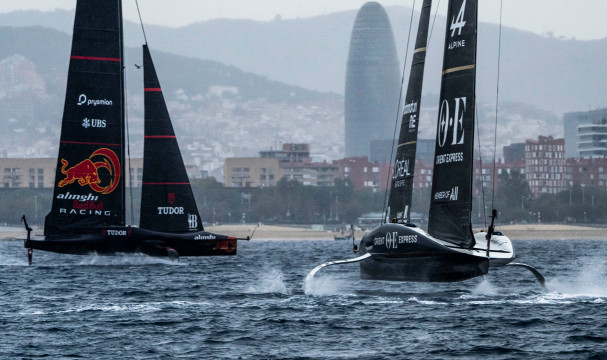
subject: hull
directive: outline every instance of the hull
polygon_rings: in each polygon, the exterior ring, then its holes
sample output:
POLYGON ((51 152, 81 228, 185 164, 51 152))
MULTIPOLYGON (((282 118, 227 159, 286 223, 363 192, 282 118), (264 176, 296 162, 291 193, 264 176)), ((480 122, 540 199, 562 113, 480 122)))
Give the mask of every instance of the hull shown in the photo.
POLYGON ((94 228, 81 234, 49 236, 44 239, 27 239, 24 243, 25 248, 68 254, 83 255, 94 253, 102 255, 113 255, 119 253, 142 253, 154 256, 204 256, 235 255, 237 251, 237 238, 202 231, 186 233, 169 233, 153 231, 132 227, 116 226, 118 227, 104 227, 94 228))
MULTIPOLYGON (((482 241, 478 241, 479 245, 471 249, 460 248, 433 238, 419 228, 397 224, 385 224, 365 235, 361 241, 360 248, 361 254, 371 254, 369 258, 360 263, 361 278, 369 280, 411 281, 418 282, 450 282, 461 281, 487 274, 490 266, 502 266, 513 260, 514 256, 510 241, 504 236, 493 236, 491 242, 490 258, 487 257, 486 245, 482 246, 482 241)), ((484 233, 479 233, 475 238, 481 239, 484 233)))

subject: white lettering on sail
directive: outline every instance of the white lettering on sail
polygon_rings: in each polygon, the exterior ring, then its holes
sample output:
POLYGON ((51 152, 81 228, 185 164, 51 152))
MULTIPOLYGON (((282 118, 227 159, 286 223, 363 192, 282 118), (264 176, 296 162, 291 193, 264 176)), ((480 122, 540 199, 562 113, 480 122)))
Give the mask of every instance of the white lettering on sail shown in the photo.
POLYGON ((105 128, 106 126, 106 120, 100 119, 94 119, 84 118, 82 122, 82 126, 86 129, 87 129, 92 126, 94 128, 105 128))
POLYGON ((464 157, 463 152, 456 152, 458 153, 454 153, 444 154, 436 156, 436 159, 435 164, 439 165, 445 163, 460 162, 464 161, 464 157))
POLYGON ((451 117, 449 103, 446 98, 442 101, 439 113, 438 131, 437 136, 439 147, 442 147, 446 144, 448 135, 451 131, 451 145, 460 145, 464 143, 464 133, 463 124, 464 114, 466 111, 466 97, 454 98, 455 106, 455 110, 454 117, 451 117), (460 112, 460 102, 462 110, 460 112))
POLYGON ((418 105, 417 101, 412 101, 411 103, 407 104, 403 107, 403 121, 405 117, 405 116, 409 114, 409 127, 410 129, 415 128, 417 120, 417 113, 418 105))
POLYGON ((102 99, 88 99, 86 94, 82 94, 80 96, 79 94, 77 105, 80 106, 84 105, 89 106, 98 106, 96 105, 105 106, 112 106, 113 104, 112 100, 102 99))
POLYGON ((89 201, 97 201, 99 197, 94 195, 91 193, 84 195, 72 194, 69 192, 65 193, 59 193, 56 197, 57 199, 66 200, 78 200, 82 202, 89 201))
POLYGON ((188 214, 188 220, 189 228, 192 229, 196 229, 198 224, 198 216, 195 214, 188 214))
POLYGON ((459 190, 459 186, 455 186, 450 190, 436 192, 433 196, 434 200, 443 200, 456 201, 458 200, 459 190))
POLYGON ((453 18, 450 26, 451 34, 450 36, 452 37, 455 35, 455 31, 458 30, 458 36, 461 36, 461 32, 463 27, 465 26, 466 22, 464 19, 465 8, 466 4, 466 0, 464 0, 460 9, 458 13, 457 18, 453 18))
POLYGON ((59 208, 59 213, 61 214, 80 215, 85 215, 106 216, 112 216, 112 212, 108 210, 104 210, 82 209, 70 209, 68 212, 68 209, 64 208, 59 208))
POLYGON ((160 215, 167 215, 184 214, 184 208, 182 207, 157 207, 159 216, 160 215))
POLYGON ((393 174, 393 179, 401 178, 405 176, 410 176, 409 169, 409 159, 397 159, 395 162, 393 174))

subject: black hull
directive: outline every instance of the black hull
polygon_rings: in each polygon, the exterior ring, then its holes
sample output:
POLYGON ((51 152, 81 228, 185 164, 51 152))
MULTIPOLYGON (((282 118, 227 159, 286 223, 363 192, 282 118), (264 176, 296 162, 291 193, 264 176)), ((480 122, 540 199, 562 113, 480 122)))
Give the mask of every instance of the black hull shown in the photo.
POLYGON ((488 273, 488 260, 475 256, 447 255, 443 256, 411 257, 388 257, 374 256, 360 263, 361 278, 365 280, 379 280, 400 281, 423 282, 455 282, 470 279, 488 273))
POLYGON ((386 224, 365 235, 361 241, 361 254, 369 253, 373 256, 360 263, 361 279, 370 280, 408 281, 417 282, 452 282, 461 281, 487 274, 489 267, 489 260, 485 257, 460 252, 443 245, 410 227, 398 224, 386 224))
POLYGON ((141 253, 153 256, 169 256, 175 254, 179 256, 215 256, 236 255, 237 249, 237 238, 202 231, 186 233, 165 233, 130 227, 109 227, 92 229, 84 234, 48 236, 43 240, 31 239, 25 240, 23 247, 27 248, 65 254, 84 255, 95 253, 101 255, 114 255, 120 253, 141 253))

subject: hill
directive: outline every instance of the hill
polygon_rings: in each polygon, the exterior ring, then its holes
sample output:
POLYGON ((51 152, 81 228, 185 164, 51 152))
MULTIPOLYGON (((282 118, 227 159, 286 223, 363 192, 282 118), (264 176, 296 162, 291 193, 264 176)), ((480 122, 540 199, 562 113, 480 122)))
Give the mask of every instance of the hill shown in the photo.
MULTIPOLYGON (((346 11, 316 17, 287 20, 278 19, 268 22, 220 19, 201 22, 178 28, 145 26, 152 48, 189 57, 213 60, 279 81, 309 89, 343 93, 350 34, 355 17, 356 11, 346 11)), ((502 47, 500 97, 503 101, 527 103, 560 114, 564 112, 585 110, 606 105, 601 89, 607 81, 607 69, 601 65, 600 60, 607 57, 607 39, 592 41, 581 41, 540 36, 504 26, 502 33, 502 47)), ((498 25, 481 23, 479 30, 478 75, 478 95, 481 101, 494 102, 496 83, 498 25)), ((28 11, 0 15, 0 25, 43 25, 69 32, 70 16, 67 11, 43 12, 28 11)), ((424 92, 438 93, 442 60, 441 52, 445 26, 445 17, 437 17, 429 47, 426 77, 424 92)), ((399 6, 385 7, 391 19, 401 62, 404 58, 411 9, 399 6)), ((137 25, 128 22, 124 27, 128 45, 133 46, 142 42, 141 32, 137 25)), ((417 16, 414 16, 413 30, 417 25, 417 16)))

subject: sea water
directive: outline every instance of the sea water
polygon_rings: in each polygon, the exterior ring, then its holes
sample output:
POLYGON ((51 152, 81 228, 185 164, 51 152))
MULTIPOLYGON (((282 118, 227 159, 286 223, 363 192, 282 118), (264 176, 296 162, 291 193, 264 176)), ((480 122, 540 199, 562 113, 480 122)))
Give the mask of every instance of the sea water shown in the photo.
POLYGON ((238 255, 234 257, 181 258, 180 263, 142 255, 98 256, 73 256, 34 251, 33 265, 28 266, 26 252, 20 241, 0 241, 0 358, 7 359, 295 359, 522 359, 607 359, 607 241, 565 240, 513 241, 520 262, 533 265, 545 275, 547 290, 542 289, 530 272, 521 268, 490 269, 490 275, 456 283, 409 283, 360 280, 357 263, 324 268, 307 284, 303 283, 307 273, 320 263, 352 257, 351 244, 341 241, 253 241, 239 243, 238 255))

